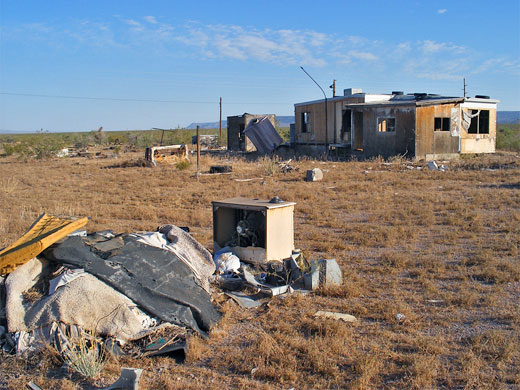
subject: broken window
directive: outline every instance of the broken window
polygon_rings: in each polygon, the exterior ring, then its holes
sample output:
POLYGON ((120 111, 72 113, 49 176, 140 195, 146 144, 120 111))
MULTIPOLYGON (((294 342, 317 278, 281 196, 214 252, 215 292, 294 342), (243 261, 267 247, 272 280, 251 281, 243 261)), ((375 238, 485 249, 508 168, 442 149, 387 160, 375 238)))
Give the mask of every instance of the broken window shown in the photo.
POLYGON ((489 110, 471 110, 471 123, 467 131, 472 134, 489 134, 489 110))
POLYGON ((481 134, 489 134, 489 110, 481 110, 479 116, 479 127, 478 132, 481 134))
POLYGON ((378 118, 378 132, 395 132, 395 118, 378 118))
POLYGON ((437 131, 450 131, 450 118, 446 118, 436 117, 435 119, 434 130, 437 131))
POLYGON ((301 132, 304 133, 309 132, 310 130, 310 113, 308 112, 303 112, 302 115, 301 119, 302 123, 302 128, 301 132))

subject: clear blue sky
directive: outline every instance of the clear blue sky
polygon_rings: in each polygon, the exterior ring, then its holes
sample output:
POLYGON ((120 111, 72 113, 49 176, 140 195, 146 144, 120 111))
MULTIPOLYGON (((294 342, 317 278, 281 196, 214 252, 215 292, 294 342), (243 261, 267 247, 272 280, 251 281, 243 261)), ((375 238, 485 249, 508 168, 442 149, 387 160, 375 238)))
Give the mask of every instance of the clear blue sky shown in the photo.
POLYGON ((501 100, 498 110, 520 110, 520 65, 519 0, 481 1, 411 1, 282 1, 218 1, 52 0, 0 0, 0 130, 88 131, 103 126, 105 130, 148 129, 155 127, 173 128, 197 121, 217 121, 219 116, 219 97, 223 98, 223 117, 247 112, 294 115, 294 103, 322 98, 321 92, 298 67, 303 65, 331 97, 330 85, 335 78, 339 93, 352 86, 373 93, 388 93, 394 90, 461 96, 465 76, 469 95, 482 94, 501 100))

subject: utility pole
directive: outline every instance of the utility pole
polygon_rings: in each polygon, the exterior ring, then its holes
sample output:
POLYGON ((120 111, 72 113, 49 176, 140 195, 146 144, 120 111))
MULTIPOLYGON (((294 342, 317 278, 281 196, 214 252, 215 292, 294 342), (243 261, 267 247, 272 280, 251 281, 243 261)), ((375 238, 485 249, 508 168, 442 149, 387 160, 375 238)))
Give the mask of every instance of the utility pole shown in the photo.
POLYGON ((463 95, 465 99, 466 97, 466 89, 467 85, 465 81, 465 78, 463 78, 463 95))
POLYGON ((201 126, 197 125, 197 181, 199 177, 199 169, 200 151, 200 127, 201 126))
POLYGON ((336 97, 336 81, 334 78, 332 85, 328 88, 331 88, 333 91, 333 97, 336 97))
POLYGON ((323 89, 322 88, 302 66, 299 67, 304 71, 304 72, 319 88, 322 92, 324 96, 325 106, 325 137, 326 155, 328 159, 329 150, 328 139, 328 114, 327 97, 323 89))
POLYGON ((221 139, 222 135, 222 97, 220 97, 220 113, 219 130, 219 136, 221 139))

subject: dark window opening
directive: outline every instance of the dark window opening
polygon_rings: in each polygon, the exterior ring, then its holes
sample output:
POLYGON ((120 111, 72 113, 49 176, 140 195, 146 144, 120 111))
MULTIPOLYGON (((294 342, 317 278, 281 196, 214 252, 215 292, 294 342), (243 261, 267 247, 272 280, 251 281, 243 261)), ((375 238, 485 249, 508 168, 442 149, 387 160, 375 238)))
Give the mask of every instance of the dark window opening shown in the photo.
POLYGON ((434 130, 437 131, 450 131, 450 118, 444 118, 436 117, 435 120, 434 130))
POLYGON ((471 122, 467 133, 476 134, 489 134, 489 110, 471 110, 471 116, 476 115, 471 118, 471 122))
POLYGON ((489 134, 489 111, 487 110, 481 110, 479 116, 479 133, 482 134, 489 134))
POLYGON ((352 112, 351 110, 346 110, 343 114, 343 121, 342 119, 343 131, 346 132, 351 132, 352 122, 351 124, 352 112))
POLYGON ((306 112, 303 112, 301 118, 302 123, 302 127, 301 132, 304 133, 309 132, 310 130, 310 113, 306 112))
POLYGON ((395 132, 395 118, 378 118, 378 132, 395 132))

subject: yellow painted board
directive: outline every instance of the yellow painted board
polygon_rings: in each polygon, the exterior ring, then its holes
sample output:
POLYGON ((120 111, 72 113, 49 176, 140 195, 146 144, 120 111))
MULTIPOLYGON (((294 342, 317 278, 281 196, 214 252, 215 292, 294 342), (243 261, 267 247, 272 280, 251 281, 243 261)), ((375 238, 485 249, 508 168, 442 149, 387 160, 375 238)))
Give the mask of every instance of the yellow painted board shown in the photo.
POLYGON ((26 233, 10 246, 0 251, 0 276, 14 271, 18 266, 22 265, 39 254, 45 249, 62 238, 87 224, 88 218, 84 218, 76 219, 55 217, 44 213, 37 219, 26 233))

